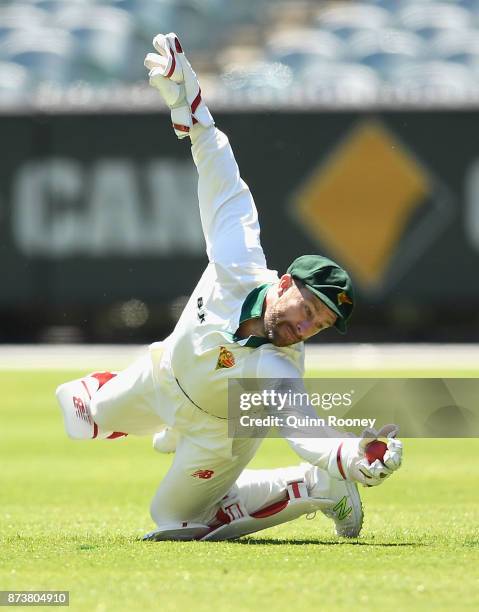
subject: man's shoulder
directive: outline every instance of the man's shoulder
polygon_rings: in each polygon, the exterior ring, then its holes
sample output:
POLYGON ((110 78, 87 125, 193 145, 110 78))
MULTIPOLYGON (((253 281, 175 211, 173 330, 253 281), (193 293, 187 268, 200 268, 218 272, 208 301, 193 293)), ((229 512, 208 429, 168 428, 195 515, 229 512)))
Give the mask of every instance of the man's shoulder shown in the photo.
POLYGON ((260 378, 296 378, 304 376, 304 343, 299 343, 289 347, 277 347, 269 343, 263 345, 255 350, 259 352, 258 355, 257 376, 260 378))
POLYGON ((277 271, 250 263, 243 264, 239 263, 226 266, 217 263, 213 264, 216 278, 216 282, 231 289, 233 289, 240 295, 247 294, 256 287, 262 284, 269 283, 276 283, 279 279, 277 271))

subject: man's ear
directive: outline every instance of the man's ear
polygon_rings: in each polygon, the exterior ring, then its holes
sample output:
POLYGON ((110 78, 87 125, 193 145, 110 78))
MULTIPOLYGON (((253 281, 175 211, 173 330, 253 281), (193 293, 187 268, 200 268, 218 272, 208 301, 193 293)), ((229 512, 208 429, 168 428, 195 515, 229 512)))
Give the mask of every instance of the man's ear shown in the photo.
POLYGON ((293 279, 291 275, 287 273, 283 275, 282 275, 279 281, 278 290, 278 295, 281 296, 285 291, 291 287, 293 283, 293 279))

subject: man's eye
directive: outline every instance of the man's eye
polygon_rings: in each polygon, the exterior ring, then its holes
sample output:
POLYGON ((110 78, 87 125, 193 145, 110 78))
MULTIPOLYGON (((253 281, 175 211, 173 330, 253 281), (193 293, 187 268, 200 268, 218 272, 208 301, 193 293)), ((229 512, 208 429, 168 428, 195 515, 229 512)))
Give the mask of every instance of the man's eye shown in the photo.
POLYGON ((312 312, 309 306, 305 306, 305 310, 308 317, 311 317, 312 313, 312 312))

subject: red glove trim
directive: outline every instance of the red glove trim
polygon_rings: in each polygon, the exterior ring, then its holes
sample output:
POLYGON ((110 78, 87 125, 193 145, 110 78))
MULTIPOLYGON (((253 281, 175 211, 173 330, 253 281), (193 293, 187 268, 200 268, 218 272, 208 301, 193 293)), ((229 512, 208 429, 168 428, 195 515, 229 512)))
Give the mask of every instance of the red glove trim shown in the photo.
POLYGON ((343 443, 341 443, 338 448, 337 453, 337 465, 340 473, 342 477, 346 480, 346 478, 342 463, 341 454, 343 443))
POLYGON ((183 53, 183 50, 180 43, 179 39, 176 36, 175 39, 175 43, 176 51, 179 53, 183 53))
POLYGON ((190 130, 191 129, 187 126, 186 126, 179 124, 174 123, 172 124, 174 129, 179 131, 182 132, 189 132, 190 130))
POLYGON ((199 89, 199 91, 197 95, 193 101, 191 105, 191 109, 193 115, 194 114, 202 99, 201 94, 201 89, 199 89))
POLYGON ((172 61, 172 63, 170 69, 166 75, 166 78, 170 78, 174 72, 176 65, 176 61, 173 49, 172 49, 171 45, 169 45, 171 53, 172 61))

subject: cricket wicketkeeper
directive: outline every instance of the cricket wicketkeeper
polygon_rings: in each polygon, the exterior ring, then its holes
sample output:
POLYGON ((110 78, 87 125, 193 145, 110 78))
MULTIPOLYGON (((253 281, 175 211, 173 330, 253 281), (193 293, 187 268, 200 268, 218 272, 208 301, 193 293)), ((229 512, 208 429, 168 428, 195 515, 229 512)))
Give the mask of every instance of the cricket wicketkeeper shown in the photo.
MULTIPOLYGON (((280 431, 305 464, 273 470, 245 470, 263 439, 228 437, 228 380, 232 378, 296 380, 301 388, 304 371, 304 341, 331 325, 344 333, 355 302, 350 277, 340 266, 320 255, 305 255, 294 260, 282 276, 268 269, 260 241, 260 231, 256 208, 248 187, 242 180, 227 137, 217 127, 203 100, 196 75, 184 54, 176 34, 157 35, 152 43, 157 53, 149 53, 145 60, 152 86, 157 88, 171 111, 173 127, 178 138, 189 138, 199 177, 198 192, 201 219, 209 262, 170 337, 151 345, 144 356, 120 373, 97 372, 60 386, 57 391, 68 435, 73 439, 114 438, 129 435, 154 435, 154 447, 161 452, 175 452, 173 463, 159 486, 151 505, 151 514, 157 528, 144 538, 152 540, 215 540, 236 538, 319 510, 334 521, 338 535, 356 538, 362 526, 363 511, 356 483, 372 486, 379 484, 401 466, 402 444, 395 437, 398 428, 392 425, 357 439, 319 426, 314 438, 309 431, 280 431), (378 436, 388 437, 385 458, 369 463, 365 456, 366 445, 378 436)), ((313 407, 286 405, 282 414, 317 417, 313 407)))

